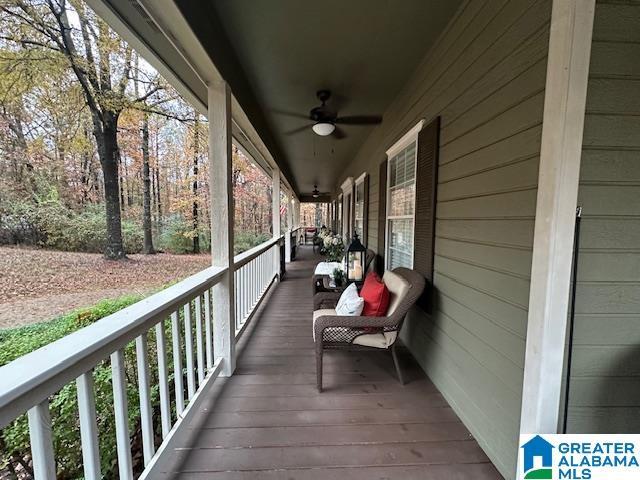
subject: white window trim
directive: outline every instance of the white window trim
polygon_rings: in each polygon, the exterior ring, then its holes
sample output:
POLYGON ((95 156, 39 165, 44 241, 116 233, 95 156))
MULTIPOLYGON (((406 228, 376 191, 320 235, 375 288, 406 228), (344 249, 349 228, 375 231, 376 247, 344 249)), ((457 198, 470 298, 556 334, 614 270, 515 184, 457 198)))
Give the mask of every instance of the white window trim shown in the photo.
MULTIPOLYGON (((393 216, 389 214, 390 210, 390 201, 391 197, 390 192, 394 189, 405 185, 407 182, 392 187, 390 184, 390 170, 391 164, 390 160, 399 153, 414 142, 416 146, 415 150, 416 160, 414 163, 414 176, 413 183, 416 184, 417 168, 417 161, 418 135, 424 126, 426 120, 422 119, 386 151, 387 159, 386 204, 385 233, 385 253, 384 257, 385 267, 387 271, 389 264, 389 250, 392 249, 389 244, 389 235, 390 231, 389 224, 389 220, 411 218, 413 224, 412 229, 414 235, 411 254, 411 268, 413 268, 413 255, 415 251, 415 214, 416 192, 414 187, 414 207, 412 215, 393 216)), ((400 249, 394 248, 394 250, 401 251, 400 249)))
MULTIPOLYGON (((354 205, 353 218, 354 232, 357 219, 356 216, 358 197, 357 193, 358 191, 358 186, 362 185, 367 177, 367 172, 363 172, 354 182, 354 190, 353 188, 354 195, 354 199, 353 203, 354 205)), ((366 206, 366 201, 363 197, 362 201, 363 201, 362 223, 363 222, 362 228, 362 232, 359 233, 362 241, 366 243, 366 239, 362 238, 365 230, 365 223, 364 225, 366 215, 364 210, 366 206)))
POLYGON ((342 234, 345 242, 349 242, 352 234, 351 229, 351 225, 353 221, 353 202, 354 198, 353 191, 353 183, 351 183, 350 189, 344 193, 343 198, 343 223, 342 227, 343 231, 342 234))
POLYGON ((387 158, 390 159, 405 148, 410 144, 417 141, 418 133, 423 129, 425 122, 423 118, 386 151, 387 158))
POLYGON ((351 221, 353 212, 351 207, 353 202, 353 190, 354 182, 353 177, 347 177, 341 186, 342 193, 339 198, 341 198, 342 206, 342 218, 341 220, 342 236, 348 240, 350 224, 346 223, 351 221), (346 203, 347 197, 349 201, 348 206, 346 203))
POLYGON ((341 189, 344 194, 351 192, 354 182, 353 177, 349 177, 341 184, 341 189))
POLYGON ((336 223, 336 230, 338 230, 340 234, 342 234, 343 222, 343 194, 339 194, 338 196, 337 203, 336 208, 337 206, 336 223))

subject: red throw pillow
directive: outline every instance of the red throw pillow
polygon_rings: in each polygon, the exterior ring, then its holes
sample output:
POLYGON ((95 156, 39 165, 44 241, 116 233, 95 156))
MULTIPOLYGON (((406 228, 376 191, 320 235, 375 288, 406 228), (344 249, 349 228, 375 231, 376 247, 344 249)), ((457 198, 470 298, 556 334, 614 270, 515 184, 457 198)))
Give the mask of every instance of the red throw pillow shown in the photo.
POLYGON ((364 307, 361 315, 366 316, 385 316, 390 302, 390 293, 386 286, 375 272, 371 272, 366 276, 360 295, 364 300, 364 307))

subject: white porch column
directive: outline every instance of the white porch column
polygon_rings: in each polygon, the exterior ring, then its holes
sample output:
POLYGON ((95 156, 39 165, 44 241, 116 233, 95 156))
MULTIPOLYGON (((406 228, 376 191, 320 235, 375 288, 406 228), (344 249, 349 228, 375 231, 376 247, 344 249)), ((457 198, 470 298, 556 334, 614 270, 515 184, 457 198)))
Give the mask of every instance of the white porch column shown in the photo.
POLYGON ((558 431, 565 348, 573 243, 588 75, 591 46, 595 0, 553 0, 552 12, 537 198, 524 374, 520 433, 554 433, 558 431))
POLYGON ((233 247, 234 241, 233 192, 231 180, 232 173, 231 94, 229 86, 223 80, 208 85, 209 141, 211 217, 211 249, 213 266, 228 267, 223 279, 214 286, 212 303, 215 326, 214 345, 215 356, 223 358, 222 376, 231 376, 235 369, 235 341, 233 247))
MULTIPOLYGON (((273 237, 278 239, 281 235, 280 208, 280 171, 278 168, 274 168, 272 174, 272 223, 273 237)), ((278 247, 274 256, 274 269, 279 279, 280 271, 280 248, 278 247)))
POLYGON ((285 262, 290 264, 291 260, 291 234, 293 230, 293 220, 294 216, 293 213, 295 202, 292 197, 290 200, 288 200, 286 213, 287 217, 287 231, 285 237, 285 262))
POLYGON ((295 201, 295 228, 297 229, 301 226, 300 217, 300 202, 297 198, 295 201))
MULTIPOLYGON (((294 201, 294 227, 296 230, 300 228, 300 202, 297 198, 294 201)), ((299 241, 299 232, 296 231, 295 242, 296 246, 298 245, 299 241)))

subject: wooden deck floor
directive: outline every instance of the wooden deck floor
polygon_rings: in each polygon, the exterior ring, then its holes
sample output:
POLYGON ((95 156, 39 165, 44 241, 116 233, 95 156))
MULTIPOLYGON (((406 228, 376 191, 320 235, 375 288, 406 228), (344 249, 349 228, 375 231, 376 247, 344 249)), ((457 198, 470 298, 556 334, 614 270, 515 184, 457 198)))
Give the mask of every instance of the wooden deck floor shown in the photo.
POLYGON ((411 382, 403 387, 396 381, 390 356, 385 353, 355 353, 332 351, 325 354, 325 392, 318 394, 315 385, 315 364, 311 327, 312 300, 310 279, 313 267, 318 260, 309 249, 302 248, 297 261, 289 265, 287 278, 273 291, 243 337, 236 373, 232 378, 219 380, 189 429, 188 438, 171 453, 166 478, 218 480, 223 479, 307 480, 326 479, 356 480, 387 479, 454 480, 502 478, 437 390, 406 354, 402 362, 411 382))

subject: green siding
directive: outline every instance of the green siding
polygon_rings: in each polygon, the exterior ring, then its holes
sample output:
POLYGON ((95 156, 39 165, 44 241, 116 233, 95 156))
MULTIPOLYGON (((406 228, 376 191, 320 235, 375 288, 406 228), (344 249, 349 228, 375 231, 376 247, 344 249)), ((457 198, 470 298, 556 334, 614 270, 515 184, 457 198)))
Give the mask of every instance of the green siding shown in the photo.
POLYGON ((551 4, 550 0, 472 0, 463 5, 384 116, 384 122, 366 141, 343 176, 356 177, 366 170, 371 175, 368 246, 376 248, 378 236, 378 165, 385 157, 385 151, 421 118, 430 120, 440 114, 442 122, 436 230, 435 286, 438 300, 432 317, 415 310, 410 316, 402 335, 412 352, 504 476, 512 479, 516 462, 536 194, 551 4))
POLYGON ((640 429, 640 114, 640 1, 599 1, 596 10, 590 76, 588 88, 579 196, 579 204, 583 206, 583 215, 576 306, 576 316, 572 372, 570 387, 568 431, 574 433, 637 433, 640 429))

